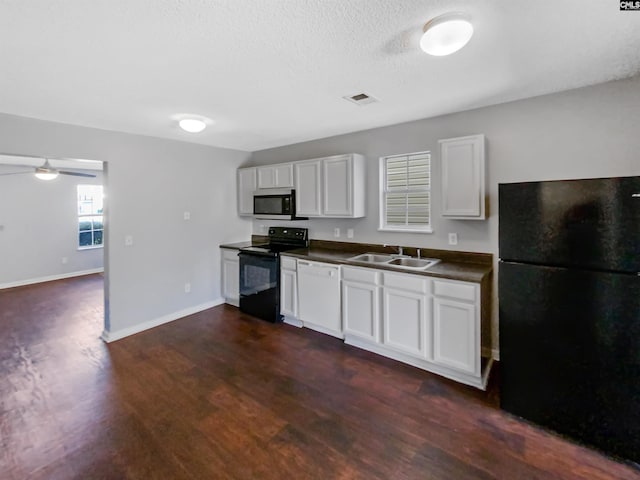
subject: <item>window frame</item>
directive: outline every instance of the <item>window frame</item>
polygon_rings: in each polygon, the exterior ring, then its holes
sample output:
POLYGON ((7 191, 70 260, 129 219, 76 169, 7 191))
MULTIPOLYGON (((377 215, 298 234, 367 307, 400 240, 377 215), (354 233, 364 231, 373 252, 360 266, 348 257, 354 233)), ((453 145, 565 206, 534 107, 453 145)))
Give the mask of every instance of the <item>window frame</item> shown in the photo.
POLYGON ((390 155, 379 157, 379 214, 378 231, 391 232, 418 233, 433 233, 432 220, 432 170, 431 166, 432 154, 430 150, 424 151, 390 155), (403 225, 397 227, 386 224, 386 205, 385 201, 387 193, 393 193, 395 192, 387 190, 387 172, 386 163, 388 159, 403 157, 417 156, 418 155, 429 155, 429 188, 410 188, 408 187, 404 190, 398 190, 394 193, 429 192, 429 200, 428 215, 429 221, 428 225, 416 226, 403 225))
POLYGON ((102 190, 102 195, 104 200, 104 185, 100 184, 76 184, 76 216, 78 228, 76 231, 76 247, 78 251, 83 250, 89 250, 93 249, 104 248, 105 239, 104 232, 104 201, 103 204, 102 213, 90 213, 80 214, 80 187, 100 187, 102 190), (92 220, 91 230, 81 231, 79 227, 81 218, 87 218, 96 217, 102 217, 102 228, 98 229, 95 229, 92 220), (102 232, 102 243, 98 244, 80 245, 80 234, 82 233, 91 232, 92 242, 95 238, 94 234, 99 231, 102 232))

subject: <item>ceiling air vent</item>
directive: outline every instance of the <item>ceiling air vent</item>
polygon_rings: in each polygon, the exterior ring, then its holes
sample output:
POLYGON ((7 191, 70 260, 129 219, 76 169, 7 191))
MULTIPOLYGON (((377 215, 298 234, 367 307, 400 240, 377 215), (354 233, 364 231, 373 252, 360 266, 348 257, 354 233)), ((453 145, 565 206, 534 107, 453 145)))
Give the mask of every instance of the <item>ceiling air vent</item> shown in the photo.
POLYGON ((365 93, 354 94, 354 95, 342 97, 349 101, 358 105, 365 105, 379 101, 375 98, 365 93))

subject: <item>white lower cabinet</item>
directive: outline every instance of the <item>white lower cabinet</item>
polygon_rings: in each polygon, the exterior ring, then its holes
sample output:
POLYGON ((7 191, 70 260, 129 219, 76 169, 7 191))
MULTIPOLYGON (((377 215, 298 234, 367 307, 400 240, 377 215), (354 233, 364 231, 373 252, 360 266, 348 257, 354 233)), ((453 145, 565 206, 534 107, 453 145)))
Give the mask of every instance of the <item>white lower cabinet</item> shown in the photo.
POLYGON ((434 297, 433 301, 434 341, 434 362, 472 374, 478 374, 480 367, 478 350, 479 346, 479 333, 476 327, 476 315, 478 314, 476 305, 452 299, 434 297))
POLYGON ((429 340, 427 320, 427 298, 425 294, 384 287, 383 292, 383 325, 384 333, 383 344, 397 350, 422 358, 427 358, 430 349, 426 347, 429 340))
POLYGON ((370 268, 334 265, 321 262, 287 259, 288 267, 283 261, 281 275, 281 313, 297 321, 303 326, 344 339, 346 343, 386 356, 482 389, 486 388, 486 384, 491 362, 481 362, 481 305, 480 284, 370 268))
POLYGON ((236 306, 239 306, 239 264, 238 251, 233 249, 226 249, 221 249, 222 294, 226 303, 236 306))
POLYGON ((433 281, 434 356, 434 363, 475 375, 480 375, 481 371, 480 350, 481 346, 480 325, 480 286, 473 283, 438 279, 433 281))
POLYGON ((285 321, 297 319, 298 315, 298 301, 296 260, 282 256, 281 259, 280 292, 280 313, 285 317, 285 321))
POLYGON ((358 274, 358 269, 344 267, 343 271, 342 292, 342 313, 344 333, 359 337, 374 342, 380 342, 380 300, 379 273, 372 271, 370 275, 364 270, 364 275, 371 278, 359 278, 355 280, 350 280, 349 274, 354 271, 358 274))
POLYGON ((298 260, 297 265, 298 295, 298 305, 299 319, 306 327, 341 338, 343 337, 341 312, 340 271, 340 266, 338 265, 298 260))

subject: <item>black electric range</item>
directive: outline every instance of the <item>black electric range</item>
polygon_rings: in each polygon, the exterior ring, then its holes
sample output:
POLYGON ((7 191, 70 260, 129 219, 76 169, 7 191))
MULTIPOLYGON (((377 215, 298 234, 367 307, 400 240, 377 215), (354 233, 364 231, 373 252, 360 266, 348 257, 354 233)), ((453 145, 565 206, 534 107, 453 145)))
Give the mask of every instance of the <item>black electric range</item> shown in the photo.
POLYGON ((270 227, 268 234, 268 243, 242 248, 239 253, 240 265, 240 310, 257 317, 272 322, 278 322, 282 320, 280 312, 280 261, 279 254, 284 251, 309 247, 308 228, 270 227))

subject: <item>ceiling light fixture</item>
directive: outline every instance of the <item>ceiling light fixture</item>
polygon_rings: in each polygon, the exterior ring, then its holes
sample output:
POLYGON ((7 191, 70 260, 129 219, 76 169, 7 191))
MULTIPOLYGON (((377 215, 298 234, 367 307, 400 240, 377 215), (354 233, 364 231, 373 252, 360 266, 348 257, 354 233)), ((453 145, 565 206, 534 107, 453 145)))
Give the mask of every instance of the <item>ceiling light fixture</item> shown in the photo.
POLYGON ((49 180, 53 180, 58 177, 58 173, 56 172, 40 172, 36 171, 35 176, 36 178, 49 181, 49 180))
POLYGON ((434 18, 425 24, 424 29, 424 33, 420 41, 420 46, 423 51, 431 55, 438 56, 443 56, 451 54, 463 48, 469 41, 473 34, 473 27, 466 15, 462 13, 456 12, 454 13, 448 13, 434 18))
POLYGON ((178 121, 180 127, 185 131, 191 133, 199 133, 203 131, 207 126, 207 122, 201 119, 197 118, 184 118, 178 121))
POLYGON ((58 175, 58 171, 50 166, 48 159, 45 159, 45 163, 40 167, 35 168, 35 174, 36 178, 47 181, 54 180, 58 175))

